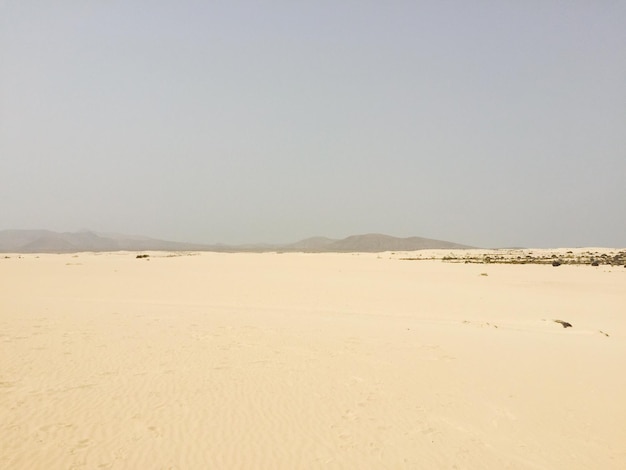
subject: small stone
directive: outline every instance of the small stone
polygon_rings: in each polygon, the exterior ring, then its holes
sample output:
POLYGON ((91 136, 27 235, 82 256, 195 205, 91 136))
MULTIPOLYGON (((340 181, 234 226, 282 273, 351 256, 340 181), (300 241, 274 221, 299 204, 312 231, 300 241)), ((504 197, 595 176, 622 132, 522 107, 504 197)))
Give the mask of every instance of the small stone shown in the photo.
POLYGON ((555 320, 553 321, 560 324, 565 328, 572 327, 572 324, 568 322, 561 320, 555 320))

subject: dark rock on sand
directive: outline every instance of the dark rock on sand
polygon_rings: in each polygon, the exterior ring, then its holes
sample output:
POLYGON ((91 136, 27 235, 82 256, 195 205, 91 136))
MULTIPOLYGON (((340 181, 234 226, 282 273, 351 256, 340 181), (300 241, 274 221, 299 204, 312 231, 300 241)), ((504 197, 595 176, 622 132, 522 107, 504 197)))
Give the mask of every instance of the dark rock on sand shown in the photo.
POLYGON ((561 320, 555 320, 553 321, 560 324, 565 328, 572 327, 572 324, 568 322, 561 320))

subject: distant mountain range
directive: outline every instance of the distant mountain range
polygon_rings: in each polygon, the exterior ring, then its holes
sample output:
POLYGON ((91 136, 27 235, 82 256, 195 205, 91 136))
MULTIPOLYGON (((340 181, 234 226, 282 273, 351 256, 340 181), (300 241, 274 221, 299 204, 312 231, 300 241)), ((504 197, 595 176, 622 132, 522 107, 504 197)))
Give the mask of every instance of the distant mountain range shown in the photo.
POLYGON ((213 245, 166 241, 140 236, 105 233, 97 233, 89 231, 60 233, 46 230, 2 230, 0 234, 0 252, 9 253, 63 253, 86 252, 127 251, 205 251, 228 252, 310 252, 314 253, 327 252, 364 252, 409 251, 425 249, 463 249, 472 247, 445 241, 417 237, 401 238, 380 234, 355 235, 342 239, 334 239, 323 237, 314 237, 289 244, 277 245, 263 244, 231 245, 217 244, 213 245))
POLYGON ((400 238, 382 234, 365 234, 363 235, 354 235, 340 240, 321 237, 316 237, 310 238, 291 244, 285 245, 281 247, 281 251, 310 252, 373 252, 396 251, 410 251, 426 249, 467 249, 472 247, 456 243, 419 237, 400 238))

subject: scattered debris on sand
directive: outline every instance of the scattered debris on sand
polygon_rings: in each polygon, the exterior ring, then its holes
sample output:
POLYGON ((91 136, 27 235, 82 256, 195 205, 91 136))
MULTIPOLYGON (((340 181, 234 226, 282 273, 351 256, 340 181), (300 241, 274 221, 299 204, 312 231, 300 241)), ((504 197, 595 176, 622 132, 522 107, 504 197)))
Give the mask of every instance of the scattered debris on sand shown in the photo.
POLYGON ((556 319, 552 321, 560 324, 565 328, 572 327, 572 324, 568 322, 561 320, 556 319))
POLYGON ((482 252, 475 250, 452 252, 442 256, 399 258, 403 260, 415 260, 440 259, 445 262, 455 263, 476 264, 536 264, 551 265, 555 267, 564 265, 613 266, 626 266, 626 250, 614 251, 607 253, 587 250, 569 251, 565 252, 558 250, 544 250, 539 253, 524 249, 501 249, 482 252))

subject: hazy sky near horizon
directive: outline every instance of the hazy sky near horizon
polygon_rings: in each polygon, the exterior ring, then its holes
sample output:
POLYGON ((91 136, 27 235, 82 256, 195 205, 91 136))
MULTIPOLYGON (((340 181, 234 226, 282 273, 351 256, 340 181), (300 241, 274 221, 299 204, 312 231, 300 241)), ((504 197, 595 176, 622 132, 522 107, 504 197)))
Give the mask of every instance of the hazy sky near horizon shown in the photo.
POLYGON ((165 239, 211 243, 288 242, 315 235, 338 237, 371 232, 436 238, 479 246, 626 246, 626 1, 388 1, 253 2, 249 1, 0 1, 0 228, 42 228, 61 231, 85 229, 148 235, 165 239))

